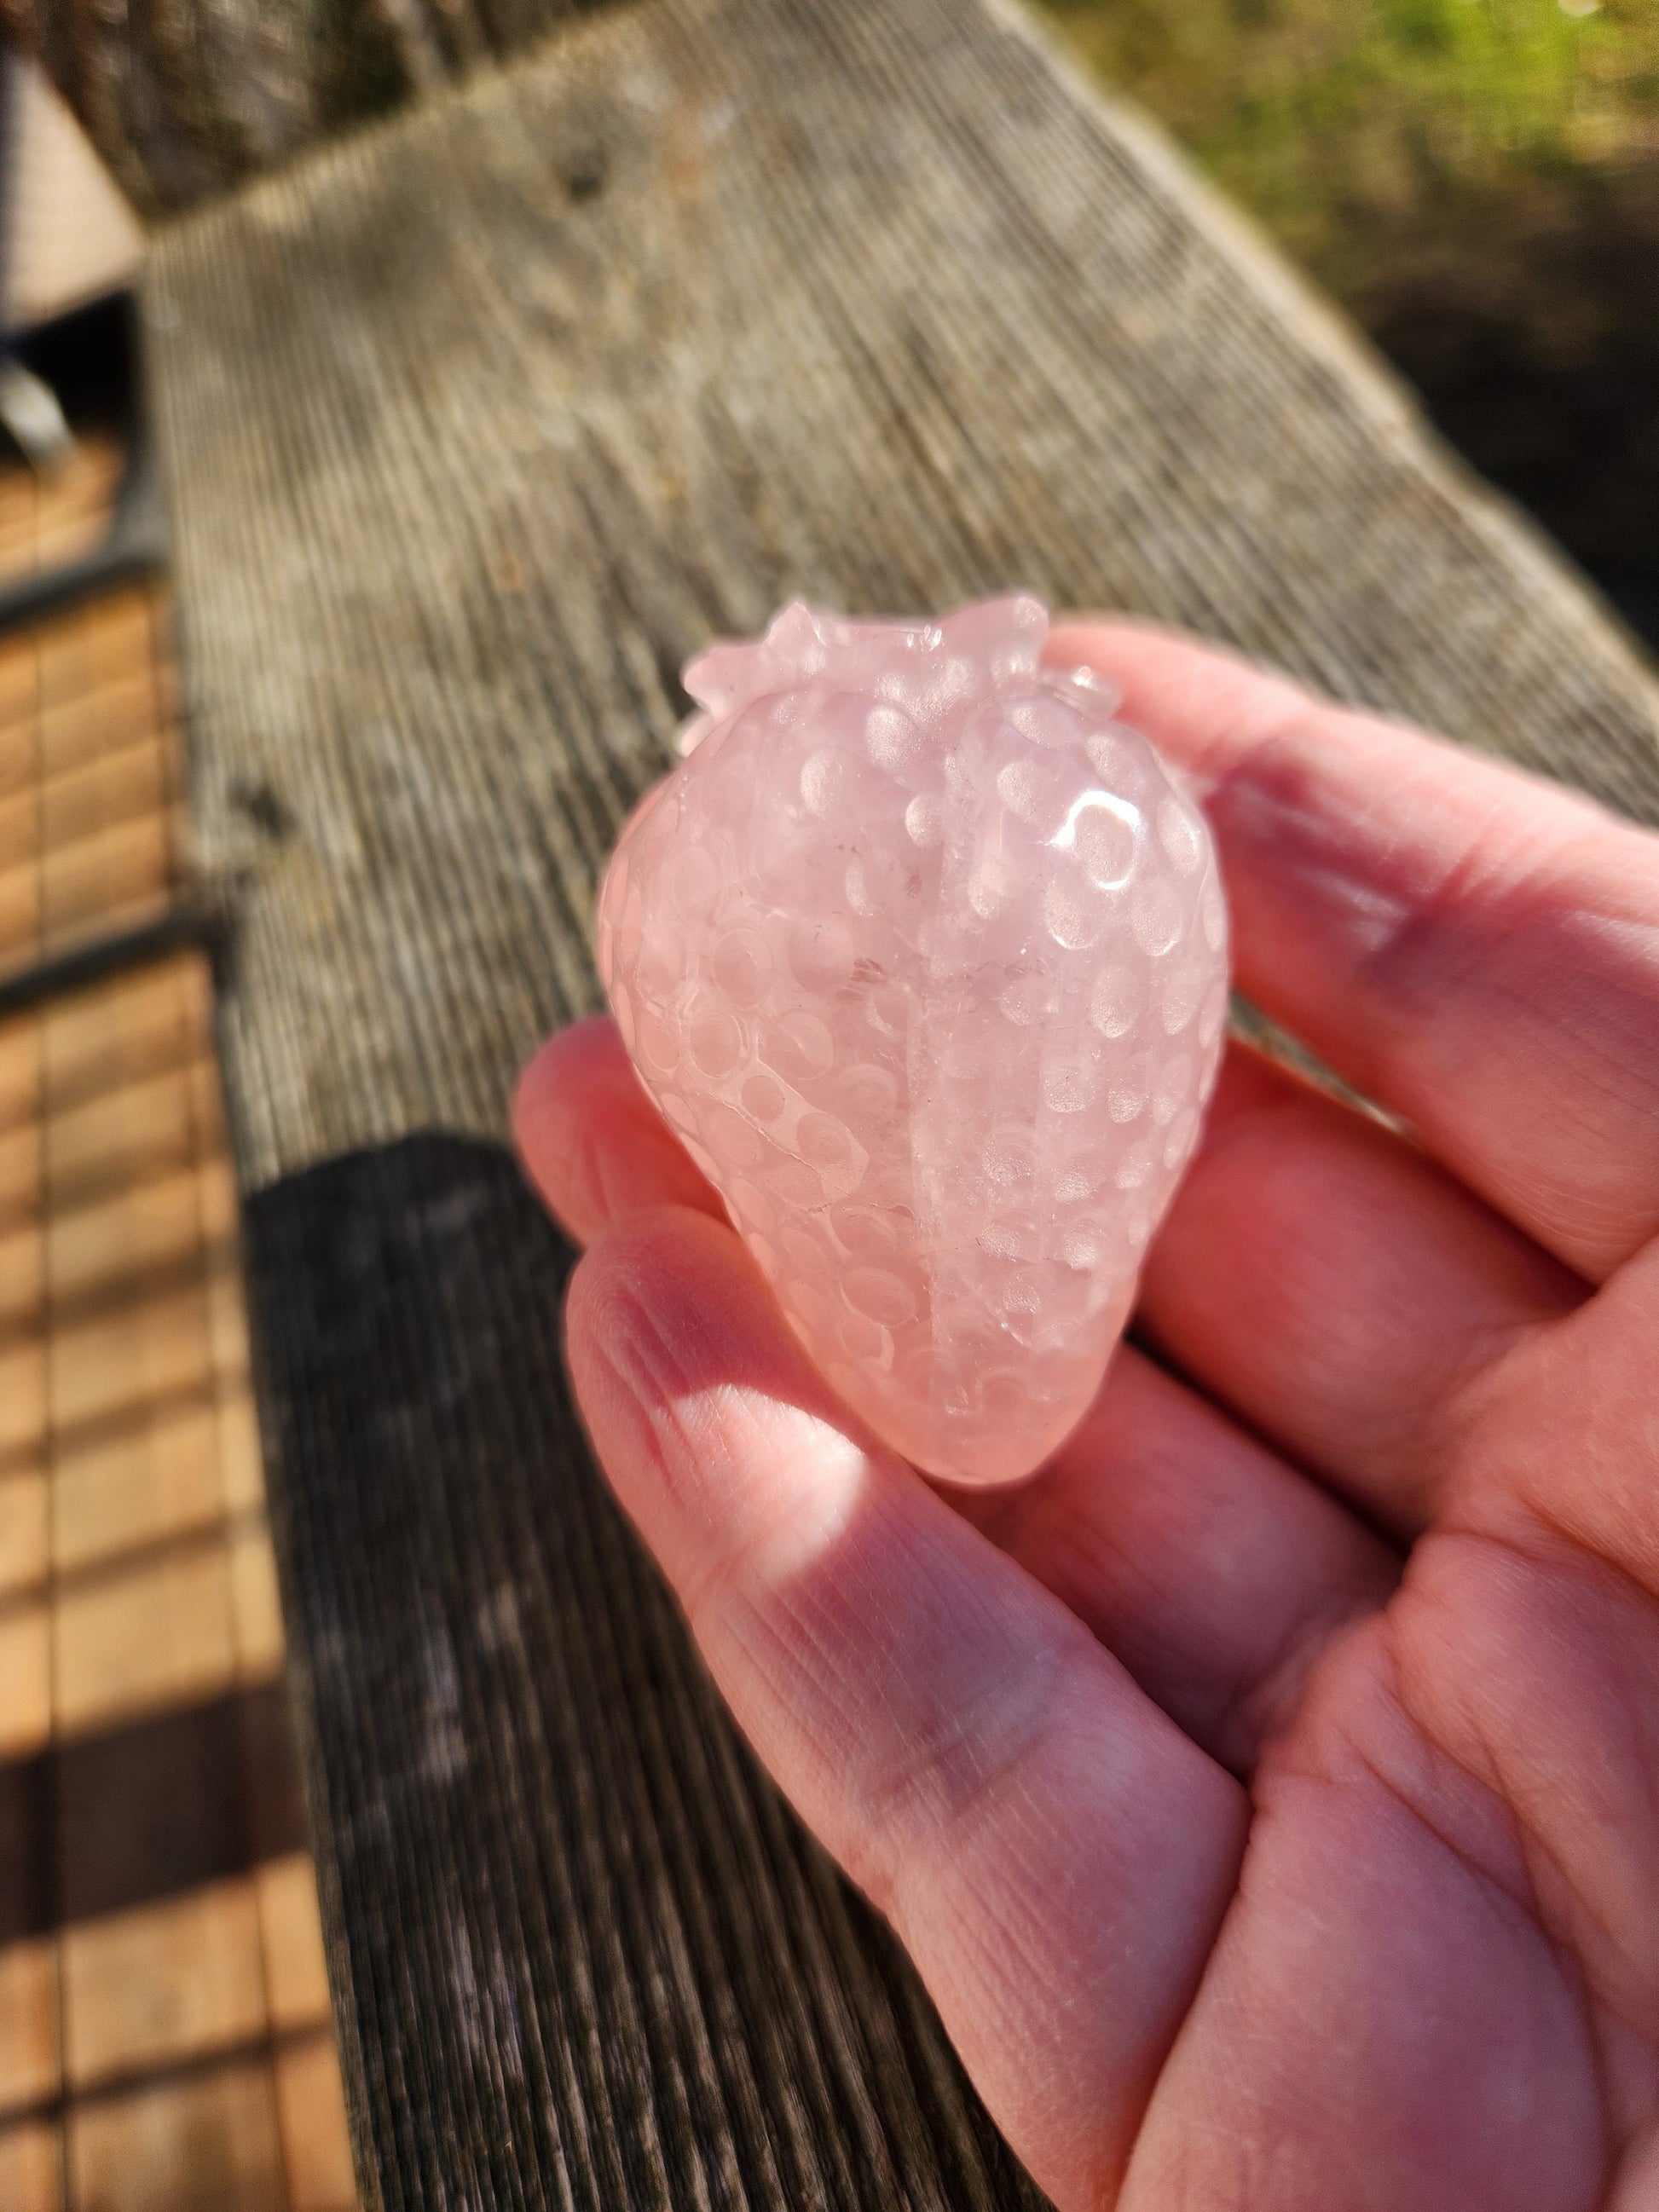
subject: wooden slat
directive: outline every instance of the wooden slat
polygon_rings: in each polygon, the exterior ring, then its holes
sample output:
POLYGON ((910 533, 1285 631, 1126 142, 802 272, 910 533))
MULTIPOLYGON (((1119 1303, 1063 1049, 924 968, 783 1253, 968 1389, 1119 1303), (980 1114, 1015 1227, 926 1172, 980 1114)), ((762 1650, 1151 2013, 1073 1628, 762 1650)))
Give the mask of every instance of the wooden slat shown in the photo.
POLYGON ((55 1610, 53 1684, 56 1723, 64 1734, 85 1732, 144 1713, 206 1699, 226 1690, 237 1674, 231 1599, 229 1544, 218 1533, 174 1543, 163 1556, 97 1580, 78 1583, 59 1594, 55 1610))
POLYGON ((166 2065, 259 2035, 267 2026, 257 1895, 251 1875, 203 1885, 185 1896, 113 1913, 68 1932, 63 1939, 66 2062, 71 2083, 82 2090, 112 2076, 166 2065))
POLYGON ((268 1997, 272 2027, 283 2033, 327 2025, 330 2016, 326 1969, 313 1875, 308 1856, 296 1853, 261 1868, 256 1876, 264 1948, 267 1962, 268 1997))
POLYGON ((33 1597, 14 1602, 0 1612, 0 1761, 15 1760, 34 1753, 49 1740, 52 1714, 49 1615, 44 1601, 33 1597))
POLYGON ((225 1513, 216 1419, 212 1404, 205 1398, 167 1407, 141 1430, 99 1437, 56 1455, 52 1480, 52 1541, 61 1571, 69 1574, 178 1537, 193 1537, 216 1526, 225 1513))
MULTIPOLYGON (((176 2212, 185 2204, 345 2212, 354 2201, 313 1894, 279 1678, 284 1649, 249 1394, 232 1187, 211 1040, 208 965, 198 951, 159 950, 154 964, 0 1019, 0 2204, 8 2212, 176 2212)), ((96 933, 137 896, 167 896, 175 861, 173 706, 163 611, 152 591, 118 593, 0 642, 0 965, 32 961, 64 914, 96 933), (112 865, 123 848, 140 854, 137 881, 112 865)), ((93 515, 85 472, 38 485, 18 467, 0 467, 0 551, 36 561, 93 515)))
POLYGON ((78 2206, 123 2208, 123 2212, 178 2212, 180 2207, 225 2208, 225 2212, 287 2212, 271 2070, 261 2058, 146 2087, 122 2098, 100 2100, 73 2108, 69 2130, 68 2160, 72 2203, 78 2206))
POLYGON ((276 2061, 277 2102, 287 2191, 287 2212, 356 2212, 358 2200, 349 2154, 339 2071, 331 2042, 326 2032, 314 2034, 280 2051, 276 2061))
POLYGON ((49 1553, 47 1482, 43 1467, 25 1465, 0 1478, 0 1602, 38 1588, 46 1580, 49 1553))
POLYGON ((62 2212, 61 2144, 57 2130, 41 2124, 27 2124, 0 2133, 0 2199, 15 2212, 62 2212))
POLYGON ((1011 585, 1193 624, 1348 696, 1418 717, 1659 819, 1659 694, 1650 672, 1563 569, 1431 446, 1376 368, 1144 129, 1074 83, 1011 12, 966 0, 665 0, 603 17, 502 74, 270 179, 161 238, 144 293, 174 507, 199 850, 241 892, 225 1036, 295 1661, 302 1688, 324 1896, 360 2150, 385 2205, 976 2207, 1029 2202, 890 1942, 801 1836, 722 1722, 673 1614, 590 1470, 556 1365, 563 1252, 499 1145, 512 1075, 539 1032, 595 1003, 586 938, 595 880, 623 810, 665 762, 682 660, 713 632, 750 630, 791 592, 853 610, 933 608, 1011 585))

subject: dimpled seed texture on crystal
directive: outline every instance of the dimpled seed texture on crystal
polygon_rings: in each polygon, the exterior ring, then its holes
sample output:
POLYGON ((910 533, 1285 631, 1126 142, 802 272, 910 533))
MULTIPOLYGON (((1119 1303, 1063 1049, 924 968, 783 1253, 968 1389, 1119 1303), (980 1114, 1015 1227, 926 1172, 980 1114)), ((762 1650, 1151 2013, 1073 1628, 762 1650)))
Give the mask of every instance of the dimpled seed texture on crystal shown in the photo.
POLYGON ((643 1083, 724 1201, 799 1338, 833 1387, 886 1441, 928 1472, 961 1482, 1005 1482, 1032 1471, 1085 1412, 1128 1311, 1142 1253, 1194 1146, 1219 1055, 1227 1006, 1225 912, 1209 833, 1197 806, 1141 736, 1115 719, 1115 695, 1093 674, 1042 669, 1048 613, 1031 598, 970 605, 941 622, 845 622, 790 605, 759 641, 716 644, 687 669, 687 687, 703 708, 682 734, 683 765, 645 799, 623 831, 599 894, 598 958, 613 1011, 643 1083))

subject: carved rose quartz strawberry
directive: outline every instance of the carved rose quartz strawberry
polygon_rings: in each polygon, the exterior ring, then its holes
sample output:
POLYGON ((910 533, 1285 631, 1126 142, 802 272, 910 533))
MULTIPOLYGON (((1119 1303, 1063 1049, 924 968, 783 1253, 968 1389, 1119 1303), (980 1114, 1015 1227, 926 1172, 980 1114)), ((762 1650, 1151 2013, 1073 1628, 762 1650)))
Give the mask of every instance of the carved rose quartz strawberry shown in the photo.
POLYGON ((1048 617, 1031 598, 974 605, 939 622, 846 622, 791 605, 758 641, 714 645, 686 671, 700 713, 683 735, 684 764, 647 797, 623 831, 599 893, 598 958, 613 1011, 642 1081, 723 1201, 809 1354, 839 1394, 890 1443, 929 1473, 959 1482, 1005 1482, 1029 1473, 1064 1438, 1091 1401, 1128 1312, 1142 1254, 1192 1152, 1218 1059, 1227 1005, 1225 908, 1205 819, 1097 677, 1041 667, 1048 617))

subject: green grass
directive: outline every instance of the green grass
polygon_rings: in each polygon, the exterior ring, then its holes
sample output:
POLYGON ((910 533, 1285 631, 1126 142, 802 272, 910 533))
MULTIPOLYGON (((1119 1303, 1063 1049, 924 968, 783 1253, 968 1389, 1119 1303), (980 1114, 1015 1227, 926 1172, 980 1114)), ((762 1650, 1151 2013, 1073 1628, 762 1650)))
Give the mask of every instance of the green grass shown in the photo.
POLYGON ((1157 113, 1224 186, 1339 294, 1358 304, 1404 254, 1455 247, 1460 226, 1474 250, 1500 209, 1504 231, 1618 173, 1659 164, 1659 0, 1607 0, 1581 15, 1552 0, 1042 0, 1047 11, 1106 78, 1157 113))

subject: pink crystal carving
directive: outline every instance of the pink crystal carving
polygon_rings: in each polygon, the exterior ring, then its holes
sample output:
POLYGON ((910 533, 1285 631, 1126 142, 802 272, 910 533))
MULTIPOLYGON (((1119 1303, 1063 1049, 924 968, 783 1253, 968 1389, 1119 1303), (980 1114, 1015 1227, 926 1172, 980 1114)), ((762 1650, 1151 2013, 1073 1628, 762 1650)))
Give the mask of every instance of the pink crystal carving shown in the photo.
POLYGON ((1061 675, 1040 665, 1048 617, 1031 598, 970 605, 941 622, 842 622, 792 604, 758 641, 716 644, 687 669, 686 684, 702 708, 682 736, 683 765, 646 798, 623 831, 600 892, 597 950, 610 1002, 643 1082, 725 1204, 803 1345, 834 1388, 889 1443, 929 1473, 961 1482, 1006 1482, 1036 1468, 1087 1409, 1129 1310, 1141 1256, 1194 1146, 1218 1058, 1227 1005, 1224 907, 1209 834, 1199 809, 1143 737, 1115 719, 1116 695, 1088 671, 1061 675))

